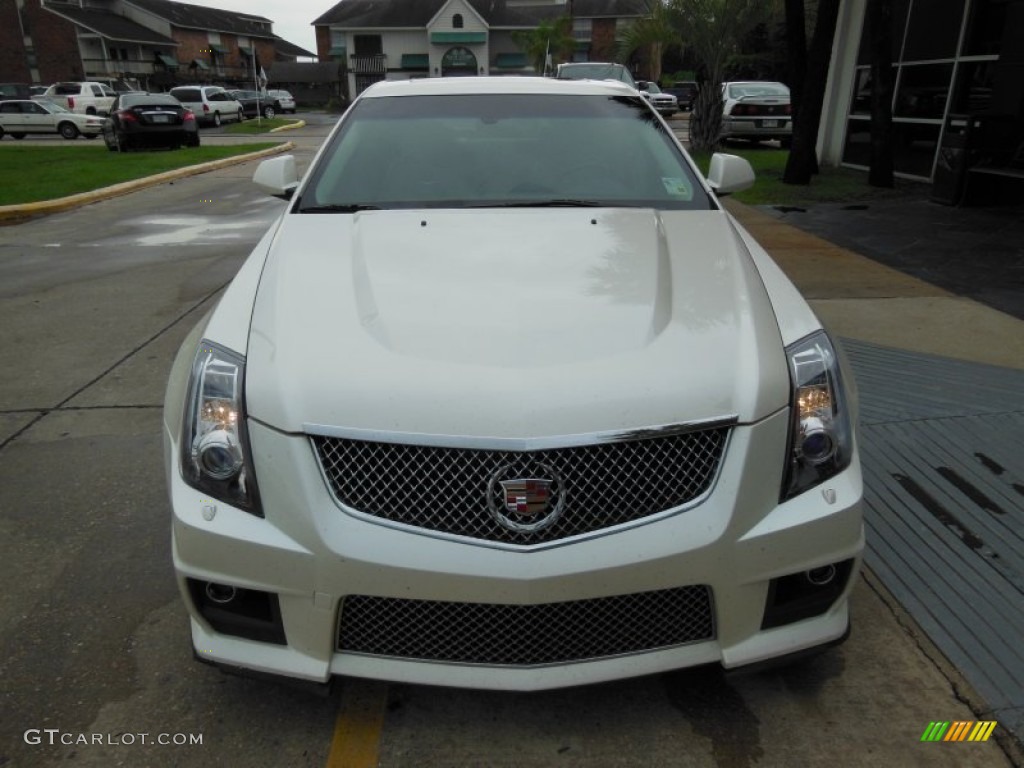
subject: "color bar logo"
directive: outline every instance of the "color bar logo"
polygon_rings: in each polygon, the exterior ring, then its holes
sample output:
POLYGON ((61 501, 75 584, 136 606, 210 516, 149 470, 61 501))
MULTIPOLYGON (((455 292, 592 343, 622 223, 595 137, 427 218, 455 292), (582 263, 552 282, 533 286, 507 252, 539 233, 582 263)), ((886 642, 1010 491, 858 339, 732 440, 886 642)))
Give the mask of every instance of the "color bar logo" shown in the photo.
POLYGON ((924 742, 936 742, 940 741, 955 742, 961 742, 965 741, 980 742, 987 741, 997 725, 997 721, 965 721, 943 722, 930 722, 920 740, 924 742))

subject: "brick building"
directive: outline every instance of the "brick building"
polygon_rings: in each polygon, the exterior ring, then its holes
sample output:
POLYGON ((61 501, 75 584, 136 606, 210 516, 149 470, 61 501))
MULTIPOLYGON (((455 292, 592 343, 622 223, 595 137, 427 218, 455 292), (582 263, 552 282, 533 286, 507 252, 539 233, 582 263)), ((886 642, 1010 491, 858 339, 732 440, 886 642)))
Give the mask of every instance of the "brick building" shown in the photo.
POLYGON ((316 56, 274 35, 271 19, 166 0, 81 0, 0 0, 0 81, 46 84, 60 80, 124 80, 131 86, 160 91, 182 82, 205 82, 229 85, 250 85, 261 66, 268 71, 275 62, 316 56))

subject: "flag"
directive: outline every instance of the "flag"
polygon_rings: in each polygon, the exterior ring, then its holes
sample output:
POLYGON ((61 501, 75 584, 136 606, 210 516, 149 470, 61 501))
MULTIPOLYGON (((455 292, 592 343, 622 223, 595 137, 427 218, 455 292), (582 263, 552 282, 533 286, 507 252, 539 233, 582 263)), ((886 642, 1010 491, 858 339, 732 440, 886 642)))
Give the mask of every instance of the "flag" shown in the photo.
POLYGON ((260 69, 258 82, 261 89, 265 89, 268 82, 267 76, 263 67, 261 65, 260 69))

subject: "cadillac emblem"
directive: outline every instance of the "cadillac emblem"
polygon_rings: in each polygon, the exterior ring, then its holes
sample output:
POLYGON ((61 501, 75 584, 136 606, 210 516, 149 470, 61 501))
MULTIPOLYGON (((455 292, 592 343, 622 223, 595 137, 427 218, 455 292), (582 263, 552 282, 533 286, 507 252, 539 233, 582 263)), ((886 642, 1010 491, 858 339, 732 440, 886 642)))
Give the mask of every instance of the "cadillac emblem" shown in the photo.
POLYGON ((549 503, 551 481, 537 478, 527 478, 525 479, 503 480, 499 482, 504 492, 504 505, 508 512, 531 518, 547 510, 549 503))
POLYGON ((551 525, 561 516, 564 500, 561 478, 550 466, 538 463, 528 467, 531 476, 520 476, 524 467, 509 465, 501 467, 491 475, 488 490, 488 505, 493 517, 506 529, 519 533, 529 533, 541 530, 551 525))

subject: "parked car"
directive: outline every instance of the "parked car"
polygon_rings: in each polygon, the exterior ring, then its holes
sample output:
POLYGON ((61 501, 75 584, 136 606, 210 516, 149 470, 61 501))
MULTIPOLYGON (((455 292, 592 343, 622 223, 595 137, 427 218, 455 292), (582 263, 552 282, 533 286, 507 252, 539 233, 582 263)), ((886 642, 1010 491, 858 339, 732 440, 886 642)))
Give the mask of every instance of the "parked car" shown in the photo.
POLYGON ((40 98, 65 106, 69 110, 76 113, 94 115, 106 115, 109 111, 117 93, 107 85, 98 82, 88 81, 79 82, 59 82, 49 86, 40 98))
POLYGON ((111 114, 103 124, 103 136, 107 147, 112 151, 126 151, 143 147, 164 147, 176 150, 182 146, 196 147, 200 145, 198 129, 194 113, 169 94, 153 94, 142 92, 127 92, 117 96, 111 114))
POLYGON ((605 80, 615 80, 636 88, 636 83, 631 73, 624 65, 616 63, 588 62, 576 62, 559 64, 556 71, 556 78, 575 80, 582 79, 605 80))
POLYGON ((21 83, 0 83, 0 100, 30 99, 33 94, 29 84, 21 83))
POLYGON ((623 83, 481 76, 381 83, 368 87, 340 118, 303 179, 291 155, 265 160, 254 173, 257 187, 290 201, 211 312, 189 334, 172 365, 163 418, 166 475, 171 497, 174 569, 190 618, 195 657, 212 663, 321 682, 340 674, 439 685, 526 690, 583 684, 714 662, 737 668, 842 641, 863 546, 862 493, 849 374, 811 308, 766 253, 717 200, 754 182, 750 164, 736 156, 715 154, 707 181, 635 90, 623 83))
POLYGON ((662 89, 666 93, 670 94, 676 97, 679 108, 686 111, 691 111, 697 96, 698 90, 698 83, 691 81, 678 81, 662 89))
POLYGON ((225 90, 218 86, 192 85, 190 86, 180 86, 170 89, 170 94, 192 111, 200 124, 219 126, 224 122, 242 121, 244 117, 242 105, 237 101, 229 96, 225 90))
POLYGON ((637 87, 643 97, 647 99, 658 112, 666 116, 670 116, 674 114, 679 110, 678 103, 675 97, 662 91, 657 84, 651 81, 637 81, 637 87))
POLYGON ((257 91, 253 90, 234 89, 230 89, 225 92, 242 106, 243 115, 248 118, 254 118, 261 114, 261 106, 266 99, 257 91))
POLYGON ((294 97, 287 90, 272 90, 266 91, 266 97, 269 107, 274 111, 269 114, 265 112, 265 116, 272 117, 274 113, 290 113, 295 114, 297 107, 294 97))
POLYGON ((746 81, 742 82, 727 82, 723 84, 723 118, 722 139, 743 139, 755 141, 778 139, 783 147, 789 147, 792 135, 792 114, 789 88, 783 84, 776 82, 746 81))
POLYGON ((100 131, 104 119, 97 116, 72 113, 59 105, 51 102, 38 102, 30 99, 0 101, 0 139, 7 133, 15 139, 21 139, 30 134, 59 134, 66 139, 74 139, 81 135, 88 139, 95 139, 100 131))

